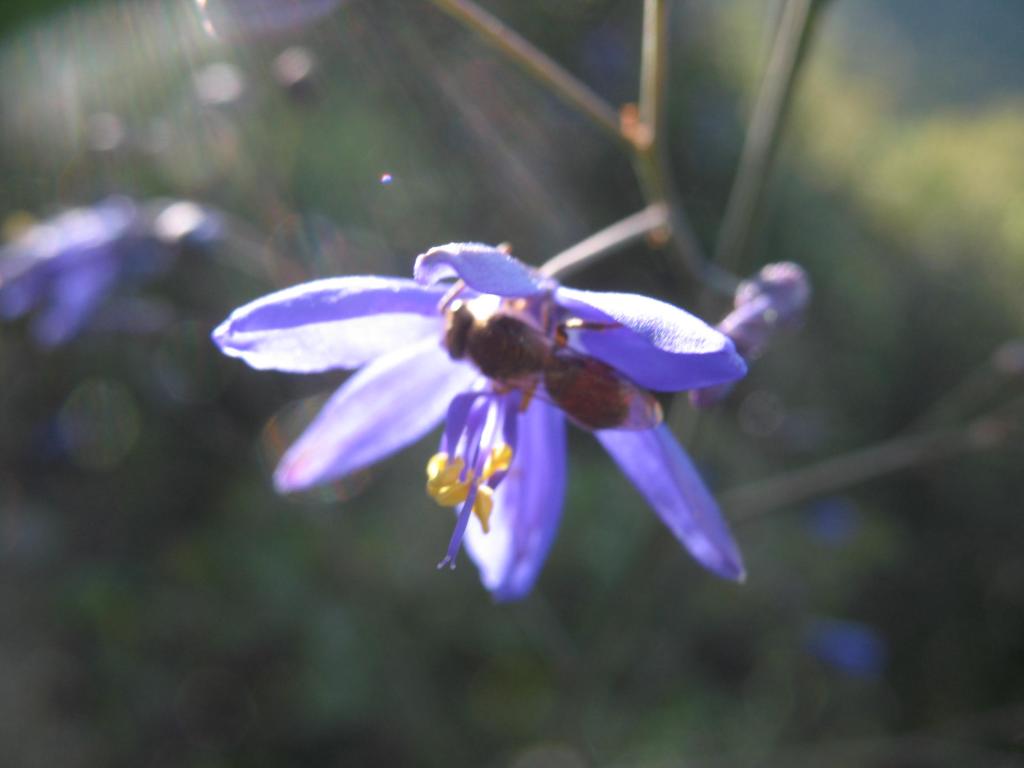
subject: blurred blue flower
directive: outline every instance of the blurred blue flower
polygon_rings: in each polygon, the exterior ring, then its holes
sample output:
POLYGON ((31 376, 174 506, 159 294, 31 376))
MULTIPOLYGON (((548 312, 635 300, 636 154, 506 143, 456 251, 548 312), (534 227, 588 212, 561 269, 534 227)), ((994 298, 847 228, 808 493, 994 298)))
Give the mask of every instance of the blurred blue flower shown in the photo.
POLYGON ((822 499, 810 505, 806 522, 809 531, 818 539, 831 546, 840 546, 856 535, 861 525, 860 513, 852 500, 846 497, 835 496, 822 499))
POLYGON ((74 337, 91 321, 106 298, 120 285, 139 285, 166 272, 178 247, 205 244, 219 236, 217 216, 188 201, 142 207, 125 197, 110 197, 92 206, 72 209, 30 227, 21 237, 0 249, 0 319, 14 319, 34 312, 30 329, 38 344, 55 347, 74 337))
POLYGON ((850 676, 872 678, 880 676, 887 662, 888 653, 885 641, 875 629, 863 623, 830 619, 816 619, 805 630, 803 644, 806 652, 820 661, 850 676))
POLYGON ((661 420, 660 406, 647 390, 678 391, 732 380, 744 375, 745 366, 729 339, 681 309, 641 295, 576 291, 545 279, 497 248, 473 244, 453 244, 432 249, 416 259, 415 280, 359 275, 319 280, 272 293, 234 311, 212 334, 222 351, 256 368, 308 373, 340 368, 361 368, 332 397, 282 459, 275 473, 275 485, 282 493, 304 489, 351 474, 409 444, 445 420, 439 451, 427 463, 427 491, 440 505, 458 508, 456 527, 442 564, 454 562, 464 537, 486 587, 501 600, 521 598, 533 586, 559 525, 566 480, 566 417, 591 431, 681 542, 707 569, 736 581, 745 577, 741 556, 716 505, 689 458, 661 420))
MULTIPOLYGON (((793 327, 800 323, 811 296, 811 286, 805 271, 797 263, 782 262, 765 265, 755 278, 741 282, 735 293, 733 310, 716 327, 734 342, 739 353, 747 360, 753 360, 762 355, 778 330, 793 327)), ((727 396, 734 384, 729 382, 690 392, 690 400, 694 406, 703 408, 715 405, 727 396)))

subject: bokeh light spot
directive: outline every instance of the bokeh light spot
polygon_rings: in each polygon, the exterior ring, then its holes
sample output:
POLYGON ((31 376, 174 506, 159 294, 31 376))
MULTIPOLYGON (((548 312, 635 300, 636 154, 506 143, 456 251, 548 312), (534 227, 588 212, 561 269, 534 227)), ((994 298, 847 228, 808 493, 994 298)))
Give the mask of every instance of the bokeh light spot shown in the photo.
POLYGON ((86 140, 90 149, 97 152, 110 152, 116 150, 123 144, 126 132, 123 123, 117 115, 106 112, 101 112, 92 115, 88 120, 86 130, 86 140))
MULTIPOLYGON (((330 393, 308 397, 294 402, 278 411, 265 425, 261 435, 262 456, 268 472, 272 472, 289 446, 294 443, 327 401, 330 393)), ((331 483, 314 488, 303 494, 293 494, 287 497, 293 499, 303 498, 307 501, 312 498, 328 504, 346 501, 360 494, 368 485, 374 471, 371 467, 356 472, 331 483)))
POLYGON ((315 62, 310 51, 302 46, 293 46, 282 51, 275 60, 273 67, 274 74, 279 83, 286 87, 292 87, 305 80, 314 72, 315 62))
POLYGON ((214 239, 219 235, 220 227, 216 217, 207 210, 193 202, 182 200, 170 204, 159 213, 154 222, 154 232, 160 240, 170 243, 179 243, 186 240, 204 242, 214 239))
POLYGON ((241 71, 235 66, 226 62, 215 62, 201 69, 194 77, 194 84, 198 98, 204 103, 215 106, 222 106, 236 102, 242 95, 245 89, 245 80, 241 71))
POLYGON ((139 409, 135 397, 124 385, 114 380, 96 378, 88 380, 79 385, 66 400, 58 416, 58 424, 62 437, 72 461, 83 468, 94 470, 108 470, 120 463, 136 444, 140 431, 139 409))
POLYGON ((1017 375, 1024 374, 1024 340, 1015 339, 1003 343, 995 352, 993 356, 993 364, 997 371, 1006 375, 1017 375))

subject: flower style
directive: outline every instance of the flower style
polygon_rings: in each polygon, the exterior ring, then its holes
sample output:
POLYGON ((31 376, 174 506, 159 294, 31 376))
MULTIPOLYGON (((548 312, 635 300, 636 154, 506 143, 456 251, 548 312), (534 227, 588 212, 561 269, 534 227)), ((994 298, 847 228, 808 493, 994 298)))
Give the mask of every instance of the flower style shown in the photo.
POLYGON ((142 207, 126 197, 113 196, 89 207, 73 208, 34 225, 12 243, 0 249, 0 319, 14 319, 34 312, 30 329, 38 344, 48 347, 60 345, 77 335, 95 316, 104 300, 120 285, 145 283, 163 273, 172 261, 177 246, 189 245, 204 246, 219 236, 218 216, 188 201, 160 202, 142 207))
POLYGON ((641 295, 575 290, 544 278, 499 249, 480 244, 452 244, 431 249, 417 258, 413 279, 374 276, 352 276, 317 280, 273 293, 235 310, 211 335, 222 351, 256 368, 308 373, 346 367, 360 369, 335 393, 281 460, 273 478, 279 492, 297 491, 347 475, 411 443, 445 419, 439 450, 427 463, 427 493, 441 505, 457 508, 456 527, 441 565, 453 564, 464 539, 485 585, 499 601, 522 598, 534 584, 559 524, 566 482, 566 418, 589 428, 674 534, 703 566, 725 578, 740 580, 745 576, 740 554, 715 503, 689 458, 663 423, 657 402, 647 390, 676 391, 710 386, 743 376, 746 366, 727 337, 681 309, 641 295))

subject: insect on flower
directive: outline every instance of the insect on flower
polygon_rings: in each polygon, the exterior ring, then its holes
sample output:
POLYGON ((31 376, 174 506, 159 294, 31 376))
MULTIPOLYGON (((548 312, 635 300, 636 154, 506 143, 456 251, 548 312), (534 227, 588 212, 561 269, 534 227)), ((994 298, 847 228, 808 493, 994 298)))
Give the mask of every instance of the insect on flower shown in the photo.
POLYGON ((740 554, 715 503, 693 465, 662 420, 661 408, 651 392, 696 389, 734 380, 745 374, 745 364, 727 337, 681 309, 641 295, 574 290, 542 276, 497 248, 476 244, 452 244, 431 249, 417 258, 413 280, 375 276, 351 276, 319 280, 278 291, 235 310, 212 334, 221 350, 257 368, 309 373, 338 368, 357 368, 282 458, 273 476, 277 490, 290 493, 343 477, 410 444, 444 420, 438 451, 426 461, 427 492, 438 504, 456 509, 456 525, 441 565, 454 563, 464 541, 485 585, 498 600, 518 599, 530 591, 558 529, 566 483, 566 420, 591 431, 674 534, 705 567, 726 578, 741 580, 744 572, 740 554))
MULTIPOLYGON (((568 346, 568 334, 571 329, 587 328, 595 330, 615 328, 615 324, 588 323, 577 318, 570 319, 553 328, 551 317, 543 318, 539 325, 532 320, 526 301, 503 302, 506 306, 495 309, 492 302, 482 297, 466 301, 456 298, 441 303, 446 316, 445 345, 453 359, 470 358, 484 375, 499 388, 520 389, 524 398, 519 407, 524 410, 539 388, 543 388, 548 398, 577 424, 587 429, 649 429, 662 422, 662 410, 655 397, 631 382, 609 365, 575 351, 568 346)), ((460 281, 453 292, 457 295, 465 286, 460 281)))

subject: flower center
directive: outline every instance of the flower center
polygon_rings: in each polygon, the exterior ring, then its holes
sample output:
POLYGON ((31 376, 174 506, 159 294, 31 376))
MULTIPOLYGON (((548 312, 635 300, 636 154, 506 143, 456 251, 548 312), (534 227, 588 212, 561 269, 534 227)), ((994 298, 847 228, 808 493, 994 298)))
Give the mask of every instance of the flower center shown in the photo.
POLYGON ((465 502, 475 486, 475 496, 472 506, 472 513, 477 517, 485 534, 489 532, 494 489, 488 484, 497 473, 507 471, 511 463, 513 452, 510 445, 502 443, 491 449, 486 458, 479 479, 474 472, 466 469, 464 460, 458 456, 452 460, 446 452, 437 452, 428 462, 426 468, 427 480, 426 491, 441 506, 454 507, 465 502))
POLYGON ((484 390, 459 395, 449 406, 448 418, 439 451, 431 457, 426 466, 426 491, 439 505, 458 509, 456 525, 445 557, 439 565, 454 564, 470 515, 476 515, 485 534, 490 530, 495 491, 509 471, 515 451, 519 396, 517 392, 499 392, 484 390))

